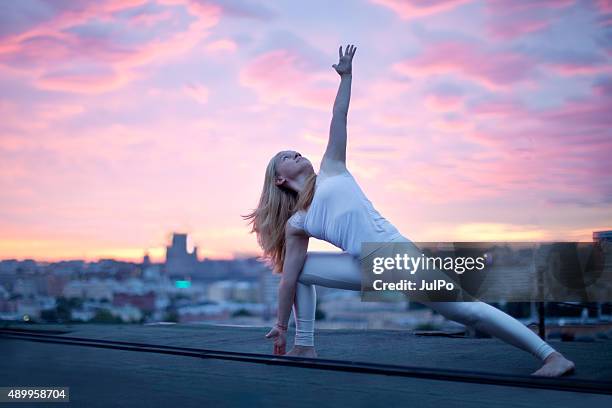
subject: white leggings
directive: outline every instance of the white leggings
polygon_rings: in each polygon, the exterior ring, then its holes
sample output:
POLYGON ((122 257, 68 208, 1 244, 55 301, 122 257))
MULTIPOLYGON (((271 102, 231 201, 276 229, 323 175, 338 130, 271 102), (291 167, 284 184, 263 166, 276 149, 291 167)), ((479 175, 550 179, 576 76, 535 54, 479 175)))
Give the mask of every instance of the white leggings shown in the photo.
MULTIPOLYGON (((314 346, 314 327, 316 303, 316 293, 314 285, 357 291, 361 291, 361 270, 359 260, 354 256, 346 252, 336 253, 309 251, 297 283, 295 299, 293 307, 294 318, 296 326, 295 345, 314 346)), ((513 317, 494 307, 481 301, 460 302, 441 302, 419 301, 449 319, 470 326, 478 330, 489 334, 526 351, 543 360, 556 350, 543 340, 535 333, 513 317)))

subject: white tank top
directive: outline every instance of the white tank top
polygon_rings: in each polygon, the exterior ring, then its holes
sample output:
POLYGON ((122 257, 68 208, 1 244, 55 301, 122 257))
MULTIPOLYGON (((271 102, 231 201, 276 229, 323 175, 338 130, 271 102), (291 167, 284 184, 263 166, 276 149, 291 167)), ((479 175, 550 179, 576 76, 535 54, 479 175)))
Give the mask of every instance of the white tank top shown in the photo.
POLYGON ((360 257, 362 242, 378 242, 385 243, 402 237, 398 229, 394 226, 378 212, 367 198, 350 172, 346 170, 340 174, 328 176, 321 170, 317 177, 313 199, 307 211, 298 211, 289 218, 288 222, 295 227, 302 230, 308 235, 328 242, 355 256, 360 257))

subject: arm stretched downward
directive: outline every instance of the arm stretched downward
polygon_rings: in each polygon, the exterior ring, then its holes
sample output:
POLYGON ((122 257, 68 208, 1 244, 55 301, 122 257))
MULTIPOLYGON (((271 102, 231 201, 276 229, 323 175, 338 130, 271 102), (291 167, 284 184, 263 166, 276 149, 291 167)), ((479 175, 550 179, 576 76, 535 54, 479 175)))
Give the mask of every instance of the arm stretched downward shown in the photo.
POLYGON ((282 274, 278 289, 278 317, 276 326, 265 337, 274 339, 274 354, 281 355, 285 354, 286 346, 286 332, 291 311, 294 300, 297 282, 301 271, 305 262, 308 247, 309 237, 301 230, 288 223, 285 228, 286 251, 282 274))

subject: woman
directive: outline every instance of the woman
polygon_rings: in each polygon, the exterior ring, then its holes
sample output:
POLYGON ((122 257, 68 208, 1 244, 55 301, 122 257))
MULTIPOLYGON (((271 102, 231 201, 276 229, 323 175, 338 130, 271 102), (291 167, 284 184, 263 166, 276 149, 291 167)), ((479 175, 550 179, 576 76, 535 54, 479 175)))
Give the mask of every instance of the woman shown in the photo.
MULTIPOLYGON (((311 162, 296 151, 281 151, 272 158, 267 167, 263 191, 257 208, 244 219, 251 219, 259 243, 275 272, 283 274, 279 285, 278 322, 265 337, 274 340, 274 354, 285 354, 287 326, 292 307, 296 324, 295 347, 286 355, 316 357, 313 340, 316 299, 315 285, 352 290, 361 290, 361 274, 359 261, 361 242, 411 242, 376 210, 360 188, 346 166, 347 116, 350 98, 352 75, 352 61, 357 47, 349 45, 344 52, 339 47, 339 63, 332 65, 341 78, 333 109, 329 139, 318 174, 314 170, 311 162), (343 253, 307 252, 310 236, 327 241, 342 249, 343 253)), ((574 370, 574 363, 567 359, 520 322, 498 309, 483 302, 422 302, 447 318, 483 331, 531 353, 544 362, 543 367, 531 374, 541 376, 560 376, 574 370)))

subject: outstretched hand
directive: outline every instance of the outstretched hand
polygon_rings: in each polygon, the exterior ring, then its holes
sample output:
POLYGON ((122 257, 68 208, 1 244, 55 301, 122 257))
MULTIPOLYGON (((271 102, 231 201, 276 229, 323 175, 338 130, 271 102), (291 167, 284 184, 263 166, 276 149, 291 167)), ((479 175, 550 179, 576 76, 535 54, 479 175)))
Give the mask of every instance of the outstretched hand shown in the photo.
POLYGON ((274 339, 274 343, 273 354, 276 355, 284 355, 286 352, 286 334, 283 330, 279 330, 276 326, 271 329, 269 333, 264 336, 269 339, 274 339))
POLYGON ((344 55, 342 50, 342 46, 339 47, 339 60, 338 64, 333 64, 332 67, 337 71, 339 75, 352 74, 352 60, 356 50, 355 46, 349 44, 346 49, 344 55))

